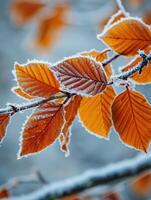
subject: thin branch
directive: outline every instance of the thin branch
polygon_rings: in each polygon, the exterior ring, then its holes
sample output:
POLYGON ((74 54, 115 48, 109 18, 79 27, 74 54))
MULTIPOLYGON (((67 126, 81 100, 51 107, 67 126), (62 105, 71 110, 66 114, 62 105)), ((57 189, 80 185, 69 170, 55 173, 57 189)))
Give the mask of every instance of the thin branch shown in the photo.
POLYGON ((127 78, 132 76, 135 72, 137 72, 141 74, 142 71, 145 66, 148 66, 146 65, 150 62, 148 61, 151 61, 151 54, 145 55, 145 54, 141 52, 140 55, 142 58, 143 59, 142 62, 141 62, 136 66, 126 72, 124 72, 114 77, 117 79, 123 79, 123 80, 127 79, 127 78))
POLYGON ((18 199, 27 200, 47 200, 56 199, 64 197, 83 192, 88 189, 98 186, 105 186, 109 185, 113 183, 116 184, 120 182, 122 182, 128 179, 140 174, 141 173, 151 169, 151 155, 146 155, 145 153, 145 156, 140 156, 136 158, 129 160, 115 163, 103 168, 92 170, 90 170, 78 176, 69 179, 44 186, 42 189, 29 195, 23 196, 16 198, 12 198, 12 200, 20 200, 18 199))
POLYGON ((47 182, 39 171, 37 171, 34 173, 23 176, 21 176, 13 178, 3 185, 0 186, 2 188, 8 188, 6 189, 11 190, 21 185, 22 184, 36 183, 41 184, 45 184, 49 183, 47 182))
POLYGON ((0 109, 0 114, 5 113, 10 113, 12 115, 18 112, 32 108, 36 107, 40 105, 49 101, 50 101, 66 97, 70 96, 69 95, 67 92, 66 94, 62 94, 57 96, 51 96, 50 98, 42 99, 38 101, 28 103, 24 105, 18 105, 20 106, 12 105, 11 104, 8 106, 11 106, 3 109, 0 109))
MULTIPOLYGON (((16 105, 10 104, 9 107, 2 109, 0 109, 0 114, 5 113, 11 113, 9 114, 13 115, 18 112, 32 108, 36 107, 40 105, 49 101, 50 101, 62 98, 67 97, 67 101, 72 95, 76 95, 74 94, 68 93, 64 93, 62 94, 57 96, 53 96, 49 98, 40 100, 38 101, 28 103, 24 105, 16 105)), ((141 73, 143 69, 151 60, 151 54, 145 55, 145 54, 141 52, 140 55, 141 56, 143 60, 136 66, 126 72, 124 72, 118 75, 114 75, 116 76, 112 77, 112 80, 108 82, 108 86, 109 85, 113 84, 115 80, 121 79, 125 80, 129 77, 133 75, 134 73, 138 71, 140 73, 141 73)), ((120 56, 119 54, 115 54, 115 55, 107 60, 103 63, 102 64, 104 67, 120 56)), ((66 100, 65 101, 66 103, 66 100)))
POLYGON ((104 67, 109 64, 113 61, 115 60, 120 56, 122 56, 120 54, 116 54, 114 55, 108 59, 103 62, 102 63, 103 67, 104 67))

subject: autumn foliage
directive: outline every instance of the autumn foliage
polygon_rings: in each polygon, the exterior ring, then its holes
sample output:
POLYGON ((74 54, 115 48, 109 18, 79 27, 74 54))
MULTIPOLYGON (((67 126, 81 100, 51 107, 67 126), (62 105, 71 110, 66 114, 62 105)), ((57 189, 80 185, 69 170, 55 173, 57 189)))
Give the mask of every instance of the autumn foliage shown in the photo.
MULTIPOLYGON (((49 63, 36 60, 31 60, 24 64, 15 63, 14 74, 17 85, 11 90, 17 95, 29 101, 26 106, 20 107, 11 105, 6 112, 0 110, 0 141, 2 141, 5 135, 7 126, 10 122, 10 118, 17 112, 30 108, 37 107, 28 118, 22 129, 19 156, 24 156, 39 152, 50 146, 59 140, 61 150, 69 155, 69 146, 71 134, 71 127, 76 117, 78 116, 83 127, 93 135, 105 138, 109 138, 110 129, 114 128, 119 136, 123 143, 136 149, 147 152, 151 139, 151 105, 143 95, 134 89, 134 84, 133 80, 138 84, 147 84, 151 82, 151 68, 150 60, 144 60, 145 58, 137 53, 141 50, 145 52, 144 56, 150 53, 151 37, 151 28, 140 19, 132 17, 123 10, 120 10, 109 19, 103 30, 98 36, 98 39, 108 47, 101 51, 93 49, 89 51, 81 52, 61 60, 56 63, 49 63), (122 76, 113 75, 111 61, 120 56, 125 56, 132 60, 127 64, 121 67, 122 76), (114 82, 118 86, 122 86, 123 90, 120 94, 116 94, 114 82), (109 56, 111 51, 114 55, 113 58, 109 56), (136 67, 143 63, 141 69, 136 67)), ((55 7, 51 13, 43 14, 45 10, 46 6, 42 1, 14 0, 10 9, 12 18, 21 26, 32 20, 36 16, 39 18, 38 31, 35 39, 36 45, 45 48, 51 46, 57 39, 58 35, 66 24, 65 16, 69 9, 69 5, 60 4, 55 7), (16 19, 20 20, 18 23, 16 19)))

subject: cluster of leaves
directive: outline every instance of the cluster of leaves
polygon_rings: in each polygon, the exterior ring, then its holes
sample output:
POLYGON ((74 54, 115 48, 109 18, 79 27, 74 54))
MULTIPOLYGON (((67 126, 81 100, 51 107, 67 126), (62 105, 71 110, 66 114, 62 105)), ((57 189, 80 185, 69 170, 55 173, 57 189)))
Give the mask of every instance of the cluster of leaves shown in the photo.
MULTIPOLYGON (((77 113, 83 126, 91 133, 100 137, 108 138, 110 130, 113 126, 119 135, 122 141, 126 144, 137 149, 147 152, 151 138, 151 106, 142 94, 131 88, 129 83, 125 81, 122 93, 116 94, 114 87, 110 84, 115 82, 110 64, 104 64, 108 57, 108 52, 112 50, 120 55, 133 57, 131 62, 120 70, 124 73, 133 68, 143 60, 138 55, 138 50, 144 50, 146 54, 150 52, 151 36, 151 31, 149 26, 139 19, 130 17, 125 11, 120 11, 113 15, 105 27, 102 33, 98 35, 98 39, 104 42, 109 48, 102 51, 92 50, 87 52, 83 52, 53 64, 35 61, 31 61, 25 64, 21 64, 15 63, 15 68, 14 72, 17 83, 17 87, 13 88, 13 91, 20 96, 28 100, 40 98, 46 99, 41 104, 35 103, 37 107, 28 119, 23 127, 20 147, 19 156, 23 156, 39 152, 51 145, 59 138, 61 150, 69 154, 68 146, 70 142, 71 127, 77 113), (52 95, 57 96, 52 100, 52 95)), ((133 80, 138 84, 146 84, 151 82, 151 68, 150 63, 146 63, 146 66, 138 72, 130 74, 129 81, 133 80)), ((12 110, 4 113, 0 115, 0 141, 4 138, 6 128, 12 115, 23 109, 12 106, 12 110)))
POLYGON ((23 26, 29 23, 34 22, 36 25, 35 35, 30 42, 30 47, 45 51, 53 47, 57 41, 67 23, 67 16, 69 12, 69 4, 61 3, 59 3, 54 7, 49 8, 48 3, 49 2, 45 2, 42 0, 37 1, 35 0, 12 0, 10 7, 10 12, 11 18, 14 24, 18 26, 23 26))

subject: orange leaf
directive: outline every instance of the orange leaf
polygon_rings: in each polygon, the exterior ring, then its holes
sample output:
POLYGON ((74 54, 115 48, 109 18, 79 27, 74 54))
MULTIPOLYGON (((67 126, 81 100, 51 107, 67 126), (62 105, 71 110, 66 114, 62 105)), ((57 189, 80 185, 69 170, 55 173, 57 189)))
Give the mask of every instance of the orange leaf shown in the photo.
MULTIPOLYGON (((148 65, 144 67, 140 75, 138 72, 135 72, 130 78, 134 80, 137 83, 145 83, 143 84, 151 83, 151 63, 148 63, 148 65)), ((136 66, 141 62, 142 62, 142 58, 139 56, 138 56, 134 58, 130 63, 123 67, 122 66, 122 70, 121 68, 122 72, 125 72, 131 69, 136 66)), ((150 52, 150 48, 149 48, 145 50, 145 53, 149 53, 150 52)))
POLYGON ((56 139, 58 138, 64 123, 64 112, 62 104, 60 104, 52 102, 48 102, 39 106, 27 121, 24 127, 23 132, 21 148, 20 154, 21 156, 26 155, 31 153, 35 153, 40 151, 47 147, 49 145, 55 142, 56 139))
POLYGON ((47 98, 59 92, 59 83, 56 79, 53 73, 50 69, 50 68, 49 64, 45 63, 32 62, 24 65, 16 64, 15 67, 16 78, 19 85, 24 92, 31 96, 38 97, 43 97, 47 98))
POLYGON ((28 100, 26 99, 30 100, 34 98, 33 97, 24 92, 20 87, 15 87, 11 89, 13 90, 12 91, 20 97, 23 97, 21 98, 28 100))
POLYGON ((102 34, 98 35, 98 38, 105 42, 108 45, 115 51, 120 54, 128 56, 133 56, 137 54, 139 50, 142 50, 149 46, 151 43, 151 32, 148 26, 146 25, 141 21, 137 19, 133 18, 125 18, 114 24, 105 30, 102 34))
POLYGON ((147 151, 151 137, 151 107, 149 103, 147 101, 144 96, 137 92, 129 89, 127 89, 127 90, 118 95, 115 99, 112 106, 112 113, 113 121, 115 128, 123 142, 137 149, 147 152, 147 151))
MULTIPOLYGON (((94 49, 89 51, 83 52, 80 54, 83 56, 89 56, 93 58, 98 62, 101 62, 107 59, 108 57, 108 52, 111 50, 107 49, 106 49, 102 51, 101 52, 94 49)), ((108 77, 110 77, 112 75, 112 71, 110 66, 109 63, 106 67, 105 65, 105 71, 108 77)))
POLYGON ((89 131, 98 136, 107 137, 112 124, 111 119, 112 119, 111 114, 111 107, 115 94, 114 90, 112 86, 108 86, 103 93, 94 97, 83 97, 83 98, 80 105, 79 111, 79 115, 80 119, 83 124, 88 130, 89 131))
POLYGON ((64 110, 65 108, 65 123, 61 133, 60 138, 61 150, 66 153, 68 154, 69 153, 68 146, 70 142, 70 128, 77 114, 78 108, 79 108, 82 97, 77 95, 75 96, 73 96, 70 101, 65 107, 64 110))
POLYGON ((0 142, 2 142, 3 138, 4 138, 7 126, 10 121, 10 115, 7 113, 3 114, 0 114, 0 142))
POLYGON ((7 188, 0 188, 0 199, 10 198, 8 197, 10 197, 10 194, 7 188))
POLYGON ((128 16, 128 13, 124 13, 123 11, 119 10, 113 15, 112 15, 105 27, 106 28, 110 26, 116 22, 117 22, 122 19, 128 16))
POLYGON ((151 192, 150 187, 151 189, 151 172, 147 172, 149 173, 146 173, 142 175, 136 177, 136 179, 135 177, 131 183, 132 188, 134 192, 138 195, 145 196, 149 195, 151 192))
POLYGON ((96 62, 94 59, 86 57, 73 57, 66 59, 56 65, 54 68, 56 75, 61 83, 62 87, 66 90, 72 93, 72 92, 75 93, 85 95, 91 95, 93 96, 102 92, 106 87, 107 81, 105 73, 101 63, 96 62))
POLYGON ((69 5, 63 4, 59 4, 54 8, 53 12, 50 12, 50 15, 47 15, 41 18, 38 25, 34 43, 35 47, 36 47, 42 50, 46 50, 52 48, 56 43, 63 29, 67 23, 66 22, 66 16, 69 10, 69 5))
POLYGON ((30 21, 44 8, 45 4, 41 1, 31 0, 33 1, 29 0, 13 0, 11 5, 10 8, 10 12, 12 19, 16 24, 17 25, 23 25, 29 22, 30 21))

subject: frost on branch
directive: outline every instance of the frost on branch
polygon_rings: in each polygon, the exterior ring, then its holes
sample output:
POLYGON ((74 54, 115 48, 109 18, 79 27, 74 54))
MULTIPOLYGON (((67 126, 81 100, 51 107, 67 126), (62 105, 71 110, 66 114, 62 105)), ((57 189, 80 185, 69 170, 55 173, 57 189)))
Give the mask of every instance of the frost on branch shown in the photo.
POLYGON ((106 75, 103 68, 101 64, 97 62, 93 59, 92 58, 79 56, 80 57, 76 57, 68 58, 60 62, 54 66, 54 69, 56 73, 56 75, 62 87, 69 92, 84 95, 89 95, 93 96, 100 93, 106 88, 107 80, 106 75))

